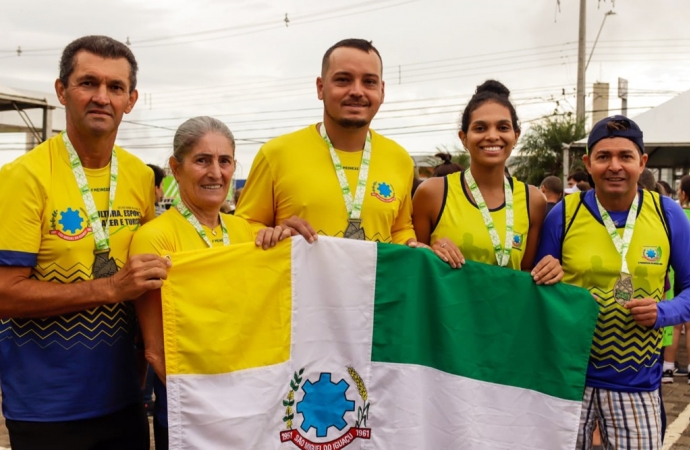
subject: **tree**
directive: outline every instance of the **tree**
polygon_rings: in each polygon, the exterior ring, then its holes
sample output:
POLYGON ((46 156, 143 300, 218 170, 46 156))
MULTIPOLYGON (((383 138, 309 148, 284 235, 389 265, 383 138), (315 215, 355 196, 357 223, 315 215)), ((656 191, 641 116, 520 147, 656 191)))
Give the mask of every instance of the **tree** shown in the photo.
MULTIPOLYGON (((584 121, 578 123, 572 114, 546 118, 532 125, 521 139, 522 143, 520 154, 516 156, 510 168, 512 175, 521 180, 533 185, 538 186, 545 177, 550 175, 561 176, 563 172, 563 160, 562 153, 564 144, 568 145, 586 136, 584 121)), ((583 166, 581 159, 571 153, 571 170, 583 166)))

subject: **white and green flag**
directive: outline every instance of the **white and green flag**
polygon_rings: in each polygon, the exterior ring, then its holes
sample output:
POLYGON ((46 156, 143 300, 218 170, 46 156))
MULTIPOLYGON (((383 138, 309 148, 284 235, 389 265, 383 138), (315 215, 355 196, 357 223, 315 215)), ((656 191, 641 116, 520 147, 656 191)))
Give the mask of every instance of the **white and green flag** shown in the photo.
POLYGON ((385 244, 321 237, 312 246, 298 237, 265 252, 248 244, 173 255, 173 265, 163 289, 170 449, 307 449, 312 450, 363 449, 574 449, 588 359, 598 308, 588 291, 565 285, 537 287, 527 273, 470 262, 461 269, 451 269, 428 250, 385 244))

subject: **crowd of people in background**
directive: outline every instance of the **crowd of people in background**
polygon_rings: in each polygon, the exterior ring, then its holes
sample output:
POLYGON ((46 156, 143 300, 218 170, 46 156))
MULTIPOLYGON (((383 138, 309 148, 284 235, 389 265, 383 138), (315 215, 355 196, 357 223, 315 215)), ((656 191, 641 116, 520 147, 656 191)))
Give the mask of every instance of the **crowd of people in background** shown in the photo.
POLYGON ((257 154, 233 216, 227 200, 235 165, 235 139, 228 126, 213 117, 192 117, 178 127, 171 145, 169 167, 180 189, 180 200, 172 209, 161 208, 163 170, 148 166, 115 144, 119 123, 136 105, 137 62, 128 46, 105 36, 87 36, 69 43, 62 56, 55 88, 66 115, 66 130, 0 170, 0 212, 4 227, 18 232, 0 234, 0 337, 0 378, 4 413, 13 450, 149 449, 147 410, 153 414, 156 449, 167 449, 166 373, 160 289, 166 281, 170 253, 251 242, 267 251, 286 238, 299 235, 312 244, 327 236, 404 245, 433 253, 456 271, 468 260, 529 273, 536 284, 548 286, 561 281, 588 289, 600 309, 584 391, 577 449, 593 449, 595 427, 605 448, 660 450, 664 431, 660 383, 681 370, 674 363, 681 327, 690 320, 690 209, 690 178, 684 177, 678 192, 680 205, 669 197, 674 191, 647 170, 642 129, 625 116, 608 117, 595 124, 589 134, 585 169, 568 175, 566 188, 557 176, 546 177, 538 188, 509 175, 507 162, 519 141, 522 128, 508 88, 494 79, 480 84, 462 111, 458 135, 471 160, 464 168, 444 153, 430 180, 416 181, 412 159, 402 146, 369 128, 385 97, 381 54, 369 41, 349 38, 332 45, 323 56, 315 92, 323 104, 323 120, 265 143, 257 154), (675 327, 674 339, 663 360, 661 350, 664 327, 675 327), (668 290, 674 299, 662 301, 668 290))

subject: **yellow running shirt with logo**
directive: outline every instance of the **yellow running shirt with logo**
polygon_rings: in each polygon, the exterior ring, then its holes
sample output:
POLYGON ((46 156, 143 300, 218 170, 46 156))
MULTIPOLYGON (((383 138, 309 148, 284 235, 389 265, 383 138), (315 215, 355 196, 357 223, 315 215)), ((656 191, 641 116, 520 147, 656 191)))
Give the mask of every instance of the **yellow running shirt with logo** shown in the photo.
MULTIPOLYGON (((58 421, 86 419, 112 413, 137 401, 140 395, 133 348, 136 322, 131 304, 118 302, 70 314, 36 319, 0 319, 0 377, 3 394, 3 408, 8 419, 31 421, 58 421)), ((0 235, 0 266, 31 267, 30 278, 55 283, 74 283, 92 279, 95 244, 92 230, 62 137, 57 135, 0 169, 0 214, 3 231, 0 235)), ((131 238, 140 225, 154 217, 154 179, 152 170, 136 157, 116 146, 119 171, 113 208, 109 218, 110 165, 99 169, 84 169, 102 225, 109 221, 110 255, 120 269, 127 260, 131 238)))
MULTIPOLYGON (((235 214, 250 221, 255 232, 261 227, 278 225, 292 216, 297 216, 308 221, 319 235, 342 237, 347 229, 348 216, 342 192, 327 145, 314 124, 301 130, 271 140, 261 148, 254 161, 235 214)), ((372 131, 372 152, 361 217, 366 240, 383 242, 404 243, 415 236, 411 219, 411 190, 414 173, 413 161, 407 152, 395 142, 372 131)), ((362 152, 348 152, 336 150, 343 166, 352 193, 356 190, 362 152)))
MULTIPOLYGON (((469 260, 493 265, 497 264, 492 242, 481 213, 472 199, 466 186, 464 172, 447 175, 445 181, 444 199, 439 217, 431 235, 431 245, 437 240, 444 237, 448 238, 460 248, 464 257, 469 260)), ((526 185, 514 178, 510 178, 509 182, 513 191, 514 233, 510 258, 507 267, 516 270, 521 270, 521 263, 526 246, 530 222, 529 211, 529 192, 526 185)), ((502 246, 506 243, 506 224, 505 203, 498 208, 489 211, 491 215, 502 246)))
MULTIPOLYGON (((581 201, 582 195, 570 195, 565 198, 564 237, 562 247, 562 265, 566 270, 563 282, 587 288, 594 296, 600 307, 600 312, 594 335, 587 377, 588 386, 617 390, 622 386, 648 390, 659 384, 658 367, 663 330, 639 325, 633 319, 629 311, 613 299, 613 287, 621 272, 621 258, 598 214, 590 203, 581 201)), ((640 204, 634 230, 626 259, 633 282, 635 298, 652 298, 658 301, 663 300, 666 273, 669 266, 670 247, 667 225, 661 209, 661 202, 657 193, 639 190, 640 204)), ((625 223, 615 223, 622 238, 625 223)))

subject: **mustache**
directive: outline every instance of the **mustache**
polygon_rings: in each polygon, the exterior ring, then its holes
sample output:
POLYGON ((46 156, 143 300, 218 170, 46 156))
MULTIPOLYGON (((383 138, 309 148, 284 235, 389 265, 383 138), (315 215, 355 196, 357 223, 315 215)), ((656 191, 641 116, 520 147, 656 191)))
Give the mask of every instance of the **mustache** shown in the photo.
POLYGON ((105 107, 94 105, 89 107, 88 106, 87 113, 93 112, 97 112, 106 113, 110 115, 113 115, 113 110, 109 107, 105 107))
POLYGON ((371 105, 371 103, 367 101, 363 101, 362 99, 355 99, 351 98, 342 102, 342 105, 347 106, 361 106, 365 107, 371 105))

